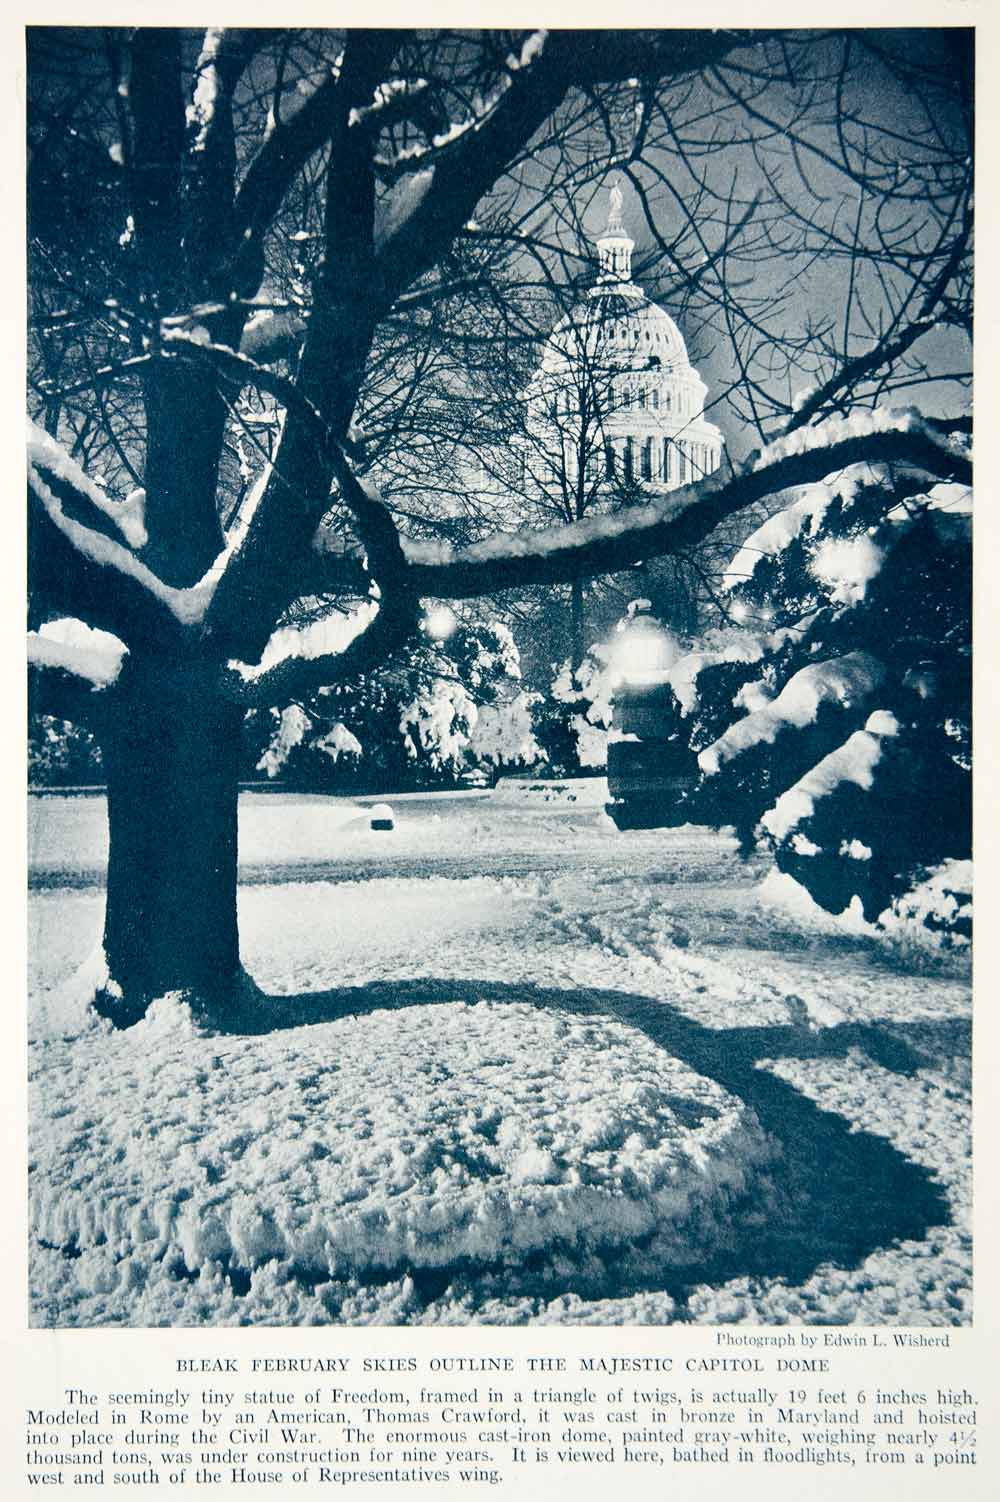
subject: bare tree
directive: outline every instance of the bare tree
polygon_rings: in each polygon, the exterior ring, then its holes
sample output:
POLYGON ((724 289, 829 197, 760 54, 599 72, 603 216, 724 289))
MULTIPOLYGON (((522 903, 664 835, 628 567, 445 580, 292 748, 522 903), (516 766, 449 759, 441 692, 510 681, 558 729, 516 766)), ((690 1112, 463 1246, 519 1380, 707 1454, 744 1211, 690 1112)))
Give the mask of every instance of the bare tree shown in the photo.
POLYGON ((970 464, 948 425, 876 410, 838 426, 823 419, 896 388, 932 322, 966 315, 968 278, 967 166, 954 136, 964 108, 962 66, 930 71, 888 52, 878 64, 914 109, 898 132, 860 116, 832 152, 859 205, 852 230, 835 215, 816 224, 766 155, 776 132, 821 161, 829 133, 813 128, 832 92, 849 96, 852 41, 709 32, 277 32, 34 31, 31 49, 33 426, 28 459, 33 623, 69 616, 113 635, 128 651, 111 667, 98 651, 36 634, 31 640, 37 702, 95 727, 107 763, 110 836, 102 1007, 126 1022, 167 989, 222 1000, 241 979, 236 911, 237 747, 243 714, 378 666, 415 635, 424 598, 456 600, 589 578, 690 549, 736 511, 851 462, 893 460, 920 477, 967 478, 970 464), (633 180, 690 316, 728 335, 736 364, 733 383, 770 446, 744 469, 688 484, 643 506, 513 535, 503 530, 456 547, 435 528, 435 511, 379 494, 353 421, 367 412, 412 455, 438 310, 461 298, 481 339, 517 309, 496 304, 496 256, 532 257, 551 279, 573 254, 561 215, 615 160, 633 180), (777 332, 766 295, 741 285, 755 256, 792 268, 821 250, 849 268, 844 324, 777 332), (814 361, 815 391, 796 411, 776 398, 765 370, 792 356, 814 361), (710 165, 724 145, 760 160, 746 205, 739 184, 721 194, 710 165), (663 238, 654 206, 658 183, 681 206, 676 236, 663 238), (327 602, 325 619, 294 624, 302 600, 327 602), (295 296, 276 298, 283 268, 295 296))

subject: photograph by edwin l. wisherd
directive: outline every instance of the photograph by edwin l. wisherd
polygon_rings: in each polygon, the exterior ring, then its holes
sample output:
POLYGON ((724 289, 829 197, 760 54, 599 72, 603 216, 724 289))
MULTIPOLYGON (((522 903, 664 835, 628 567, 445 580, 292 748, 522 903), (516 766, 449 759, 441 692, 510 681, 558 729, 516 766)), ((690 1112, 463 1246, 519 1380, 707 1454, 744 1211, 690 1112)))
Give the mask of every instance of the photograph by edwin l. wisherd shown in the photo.
POLYGON ((970 1322, 970 622, 973 33, 967 30, 683 31, 34 28, 28 30, 29 967, 31 1323, 36 1326, 773 1323, 951 1325, 970 1322))

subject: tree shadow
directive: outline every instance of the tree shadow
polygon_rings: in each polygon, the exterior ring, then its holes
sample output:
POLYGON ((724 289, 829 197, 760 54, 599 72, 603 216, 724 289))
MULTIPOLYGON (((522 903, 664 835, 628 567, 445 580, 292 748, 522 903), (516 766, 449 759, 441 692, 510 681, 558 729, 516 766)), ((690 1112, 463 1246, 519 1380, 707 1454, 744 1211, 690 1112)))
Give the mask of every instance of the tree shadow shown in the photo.
POLYGON ((761 1205, 747 1199, 732 1202, 731 1244, 692 1268, 663 1268, 654 1279, 633 1277, 623 1258, 614 1297, 657 1286, 683 1303, 691 1286, 743 1277, 805 1281, 822 1262, 852 1268, 874 1251, 899 1241, 922 1239, 932 1227, 948 1225, 953 1217, 945 1192, 928 1170, 906 1158, 883 1137, 858 1129, 842 1116, 822 1109, 793 1086, 759 1064, 769 1059, 843 1059, 852 1049, 893 1074, 911 1076, 922 1067, 946 1065, 950 1057, 960 1069, 971 1048, 971 1025, 960 1021, 922 1021, 913 1025, 848 1023, 815 1030, 803 1025, 713 1029, 696 1022, 665 1002, 621 991, 547 988, 490 981, 430 978, 387 982, 282 997, 261 995, 257 1016, 243 1012, 224 1032, 253 1034, 453 1000, 521 1003, 577 1015, 606 1017, 633 1025, 661 1048, 745 1102, 782 1149, 768 1171, 780 1213, 761 1215, 761 1205))

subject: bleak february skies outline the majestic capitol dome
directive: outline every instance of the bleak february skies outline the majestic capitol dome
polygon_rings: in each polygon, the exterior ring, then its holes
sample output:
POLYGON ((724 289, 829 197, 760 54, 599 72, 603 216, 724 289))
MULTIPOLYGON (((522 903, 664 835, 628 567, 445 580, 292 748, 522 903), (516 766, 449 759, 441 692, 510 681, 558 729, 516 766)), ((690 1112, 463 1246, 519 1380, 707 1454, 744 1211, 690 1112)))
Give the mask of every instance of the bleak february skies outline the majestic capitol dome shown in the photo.
POLYGON ((719 468, 724 440, 719 429, 703 416, 707 387, 689 361, 684 340, 674 320, 631 279, 632 240, 622 222, 622 192, 613 185, 607 227, 597 241, 600 275, 588 294, 551 331, 540 366, 525 391, 527 432, 538 447, 560 457, 563 476, 572 483, 582 465, 589 481, 634 482, 654 492, 669 491, 697 480, 719 468))

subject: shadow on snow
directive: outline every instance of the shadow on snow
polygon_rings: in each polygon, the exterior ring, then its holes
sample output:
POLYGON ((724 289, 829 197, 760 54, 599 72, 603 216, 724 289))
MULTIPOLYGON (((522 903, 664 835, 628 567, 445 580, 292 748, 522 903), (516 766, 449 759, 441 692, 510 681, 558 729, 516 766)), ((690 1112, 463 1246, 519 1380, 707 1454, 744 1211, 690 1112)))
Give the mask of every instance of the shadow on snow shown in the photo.
MULTIPOLYGON (((261 1013, 243 1012, 223 1033, 254 1034, 360 1016, 373 1011, 455 1001, 518 1002, 583 1016, 606 1016, 632 1025, 671 1055, 716 1082, 751 1107, 782 1150, 767 1172, 787 1214, 763 1219, 751 1201, 733 1205, 732 1243, 726 1250, 685 1271, 665 1269, 657 1284, 682 1304, 692 1286, 746 1277, 804 1282, 823 1262, 851 1268, 875 1251, 898 1241, 922 1239, 931 1228, 952 1222, 947 1196, 925 1168, 908 1160, 883 1137, 855 1128, 845 1117, 822 1110, 798 1090, 759 1065, 771 1059, 840 1059, 857 1050, 882 1069, 907 1076, 952 1058, 960 1068, 970 1051, 970 1024, 960 1021, 889 1024, 886 1029, 852 1022, 813 1031, 800 1025, 717 1029, 704 1027, 665 1003, 621 991, 544 988, 488 981, 429 978, 381 983, 281 997, 260 995, 261 1013)), ((437 1296, 457 1272, 452 1270, 414 1278, 425 1300, 437 1296)), ((654 1285, 630 1277, 624 1266, 613 1296, 621 1297, 654 1285)))

